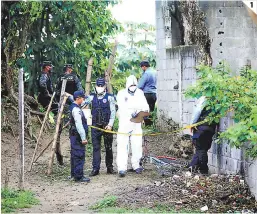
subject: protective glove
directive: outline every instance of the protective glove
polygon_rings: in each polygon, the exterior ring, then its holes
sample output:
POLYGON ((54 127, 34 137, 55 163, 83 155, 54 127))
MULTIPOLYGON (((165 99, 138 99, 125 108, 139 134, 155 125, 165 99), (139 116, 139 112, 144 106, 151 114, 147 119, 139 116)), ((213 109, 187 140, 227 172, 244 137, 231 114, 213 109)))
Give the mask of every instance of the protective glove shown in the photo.
POLYGON ((133 118, 136 118, 138 114, 136 110, 135 112, 131 114, 132 119, 133 118))

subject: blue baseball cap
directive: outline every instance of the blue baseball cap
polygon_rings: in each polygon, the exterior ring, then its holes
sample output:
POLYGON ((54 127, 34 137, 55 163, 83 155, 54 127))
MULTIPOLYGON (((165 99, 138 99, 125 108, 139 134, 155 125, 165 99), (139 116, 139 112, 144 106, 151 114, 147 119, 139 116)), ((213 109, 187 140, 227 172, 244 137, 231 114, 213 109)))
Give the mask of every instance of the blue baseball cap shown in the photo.
POLYGON ((79 90, 81 91, 75 91, 73 95, 74 100, 78 98, 85 98, 85 95, 83 90, 79 90))
POLYGON ((96 85, 100 87, 103 87, 105 84, 105 79, 103 78, 98 78, 96 81, 96 85))

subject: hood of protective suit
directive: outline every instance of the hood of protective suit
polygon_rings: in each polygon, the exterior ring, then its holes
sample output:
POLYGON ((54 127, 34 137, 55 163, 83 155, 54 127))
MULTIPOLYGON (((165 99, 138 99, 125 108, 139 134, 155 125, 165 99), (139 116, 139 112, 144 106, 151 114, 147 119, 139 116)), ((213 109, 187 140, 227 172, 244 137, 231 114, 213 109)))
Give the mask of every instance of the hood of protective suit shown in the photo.
POLYGON ((128 77, 127 80, 126 85, 127 91, 130 95, 134 96, 135 91, 136 93, 137 87, 137 80, 135 76, 133 75, 132 75, 128 77))
POLYGON ((137 83, 137 79, 134 75, 130 75, 127 79, 126 84, 126 88, 127 90, 130 86, 134 85, 137 86, 138 82, 137 83))

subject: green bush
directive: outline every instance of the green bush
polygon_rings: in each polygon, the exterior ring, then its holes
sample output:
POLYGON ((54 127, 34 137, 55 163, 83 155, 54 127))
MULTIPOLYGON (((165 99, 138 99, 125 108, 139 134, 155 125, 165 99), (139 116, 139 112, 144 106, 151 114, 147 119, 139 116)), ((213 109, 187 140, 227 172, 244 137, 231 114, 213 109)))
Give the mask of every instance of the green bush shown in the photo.
POLYGON ((35 205, 39 203, 39 200, 35 198, 34 194, 30 191, 19 191, 11 189, 3 188, 1 190, 1 212, 4 213, 14 212, 17 209, 24 208, 28 208, 32 206, 30 205, 35 205))
POLYGON ((257 158, 257 98, 257 71, 249 69, 247 66, 240 71, 240 76, 234 76, 228 67, 223 64, 223 65, 213 68, 207 66, 201 65, 198 68, 198 73, 199 78, 195 85, 191 86, 186 92, 186 96, 191 97, 198 98, 205 95, 207 99, 207 110, 210 109, 211 113, 207 119, 211 122, 214 121, 219 122, 220 118, 225 116, 230 112, 232 112, 232 117, 235 123, 235 124, 231 126, 225 131, 220 134, 220 139, 227 139, 231 145, 237 148, 246 148, 246 154, 253 158, 257 158), (250 144, 246 145, 247 141, 250 144))

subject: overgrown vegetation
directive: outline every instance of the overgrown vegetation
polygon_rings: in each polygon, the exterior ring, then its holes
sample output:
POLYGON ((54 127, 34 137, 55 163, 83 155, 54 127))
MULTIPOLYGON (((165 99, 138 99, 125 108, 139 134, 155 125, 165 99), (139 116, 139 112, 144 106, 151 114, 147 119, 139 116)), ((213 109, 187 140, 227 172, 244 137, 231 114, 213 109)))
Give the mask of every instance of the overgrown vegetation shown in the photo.
POLYGON ((90 209, 95 210, 99 213, 99 212, 102 213, 175 213, 179 212, 184 213, 191 213, 192 211, 187 209, 176 211, 174 206, 170 206, 165 204, 155 204, 150 208, 145 207, 139 208, 123 207, 119 207, 118 202, 118 197, 116 196, 108 196, 106 197, 94 205, 90 207, 90 209))
POLYGON ((257 103, 256 99, 257 95, 257 71, 252 70, 248 67, 243 68, 240 72, 240 76, 234 76, 227 65, 224 64, 214 68, 202 65, 198 67, 198 74, 199 78, 194 86, 190 87, 186 92, 186 95, 191 97, 198 98, 201 96, 207 96, 207 109, 211 109, 212 112, 207 119, 211 122, 212 121, 219 122, 220 118, 224 117, 228 114, 232 115, 234 122, 234 124, 225 131, 220 134, 220 139, 227 139, 231 146, 235 146, 237 148, 245 148, 247 155, 253 158, 257 158, 257 103))
MULTIPOLYGON (((87 63, 90 57, 94 57, 94 70, 92 80, 100 75, 104 75, 104 70, 107 68, 108 60, 111 50, 111 44, 109 39, 117 32, 121 31, 121 27, 113 17, 108 7, 118 2, 115 1, 90 1, 82 2, 60 1, 52 1, 30 2, 20 1, 18 2, 1 2, 2 6, 2 14, 1 18, 3 23, 1 36, 2 46, 2 85, 3 93, 8 95, 13 93, 13 89, 17 89, 17 65, 22 66, 25 72, 25 92, 31 95, 37 94, 37 82, 36 80, 41 68, 40 64, 45 60, 51 60, 55 66, 54 71, 54 77, 58 76, 62 71, 64 63, 70 63, 74 64, 75 70, 84 80, 87 63)), ((86 84, 83 80, 82 85, 86 84)))
POLYGON ((15 212, 15 210, 22 208, 28 208, 32 206, 30 205, 35 205, 39 203, 39 200, 35 198, 34 194, 32 192, 28 191, 19 191, 11 189, 3 188, 1 190, 1 211, 2 213, 6 213, 15 212))

